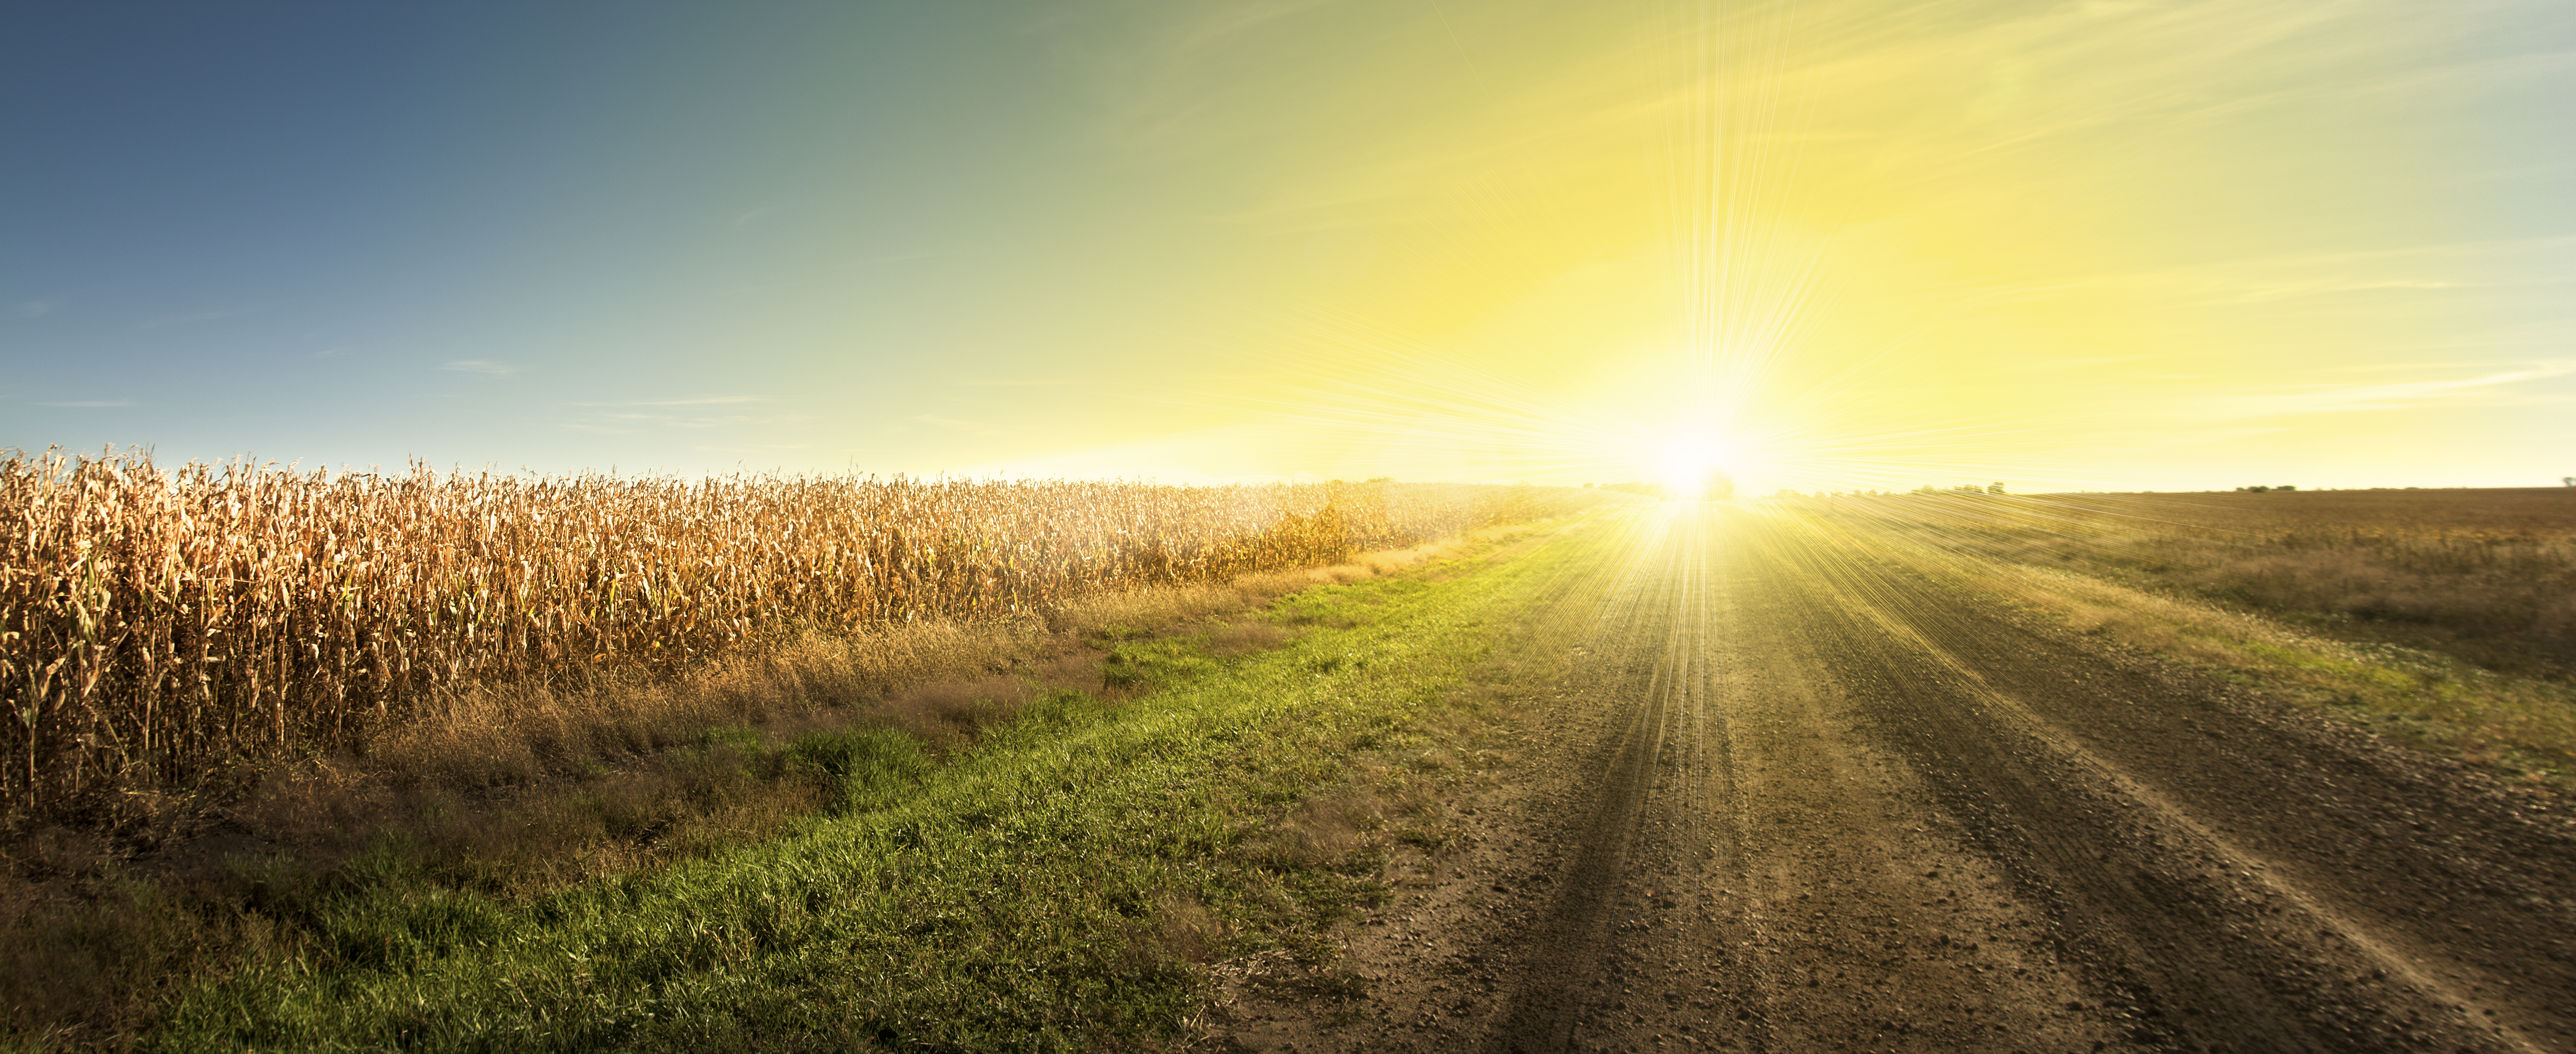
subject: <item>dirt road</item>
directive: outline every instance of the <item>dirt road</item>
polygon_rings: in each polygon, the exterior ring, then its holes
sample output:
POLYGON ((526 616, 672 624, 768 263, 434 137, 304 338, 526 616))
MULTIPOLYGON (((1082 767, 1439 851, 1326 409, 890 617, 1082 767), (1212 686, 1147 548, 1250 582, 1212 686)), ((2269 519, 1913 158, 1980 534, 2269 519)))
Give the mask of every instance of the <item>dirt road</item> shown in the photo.
POLYGON ((1220 1043, 1253 1050, 2224 1051, 2576 1051, 2576 822, 2554 799, 2516 791, 2056 628, 1835 547, 1791 521, 1715 506, 1673 506, 1639 521, 1624 558, 1567 619, 1575 670, 1561 695, 1533 716, 1502 784, 1457 804, 1467 837, 1408 876, 1397 902, 1354 932, 1335 976, 1248 984, 1222 1016, 1220 1043))

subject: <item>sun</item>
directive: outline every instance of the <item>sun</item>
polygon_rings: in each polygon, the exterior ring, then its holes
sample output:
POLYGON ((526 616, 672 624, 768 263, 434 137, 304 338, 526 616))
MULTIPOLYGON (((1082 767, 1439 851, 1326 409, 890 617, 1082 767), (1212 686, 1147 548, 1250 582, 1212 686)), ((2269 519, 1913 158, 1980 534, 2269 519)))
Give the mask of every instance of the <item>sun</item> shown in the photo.
POLYGON ((1699 500, 1731 498, 1734 493, 1736 475, 1733 462, 1738 452, 1734 445, 1709 435, 1689 435, 1670 440, 1652 454, 1659 483, 1676 498, 1699 500))

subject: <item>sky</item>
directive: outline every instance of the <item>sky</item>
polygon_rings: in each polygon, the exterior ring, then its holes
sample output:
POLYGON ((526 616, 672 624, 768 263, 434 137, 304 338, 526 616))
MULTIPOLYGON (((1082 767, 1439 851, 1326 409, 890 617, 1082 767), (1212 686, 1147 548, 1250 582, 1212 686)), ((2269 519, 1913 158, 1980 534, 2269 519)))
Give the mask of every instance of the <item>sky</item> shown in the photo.
POLYGON ((100 3, 23 6, 0 42, 0 448, 148 447, 161 462, 249 457, 314 467, 1140 478, 1177 482, 1379 477, 1567 483, 1690 478, 1715 467, 1757 493, 2001 482, 2013 490, 2556 485, 2576 467, 2576 9, 2560 0, 1759 0, 1743 3, 1510 0, 1117 0, 1033 3, 100 3))

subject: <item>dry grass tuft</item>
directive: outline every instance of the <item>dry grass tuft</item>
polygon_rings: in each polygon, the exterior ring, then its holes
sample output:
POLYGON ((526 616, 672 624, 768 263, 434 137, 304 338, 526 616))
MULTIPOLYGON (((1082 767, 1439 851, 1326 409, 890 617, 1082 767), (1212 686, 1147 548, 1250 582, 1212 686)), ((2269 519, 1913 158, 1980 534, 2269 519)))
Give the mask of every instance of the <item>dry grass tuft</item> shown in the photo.
POLYGON ((1231 658, 1274 649, 1287 643, 1295 635, 1287 629, 1272 623, 1257 621, 1244 621, 1222 625, 1207 632, 1208 652, 1220 658, 1231 658))
POLYGON ((882 719, 935 745, 952 745, 968 740, 976 729, 1009 719, 1037 697, 1039 690, 1025 678, 994 676, 968 681, 938 681, 890 697, 881 709, 882 719))
POLYGON ((1154 969, 1176 963, 1202 967, 1216 960, 1225 932, 1224 923, 1197 898, 1185 893, 1167 892, 1155 898, 1149 915, 1128 927, 1125 957, 1131 969, 1154 969))
POLYGON ((1451 747, 1413 745, 1417 735, 1425 732, 1444 737, 1462 737, 1482 722, 1464 714, 1450 713, 1437 725, 1418 725, 1401 743, 1355 758, 1341 783, 1303 798, 1246 849, 1254 859, 1277 868, 1375 869, 1398 841, 1432 849, 1447 840, 1437 821, 1439 787, 1458 778, 1465 766, 1451 747))
POLYGON ((1306 798, 1264 836, 1253 849, 1254 857, 1279 868, 1331 867, 1343 863, 1374 842, 1371 836, 1386 826, 1385 804, 1374 788, 1359 782, 1306 798))

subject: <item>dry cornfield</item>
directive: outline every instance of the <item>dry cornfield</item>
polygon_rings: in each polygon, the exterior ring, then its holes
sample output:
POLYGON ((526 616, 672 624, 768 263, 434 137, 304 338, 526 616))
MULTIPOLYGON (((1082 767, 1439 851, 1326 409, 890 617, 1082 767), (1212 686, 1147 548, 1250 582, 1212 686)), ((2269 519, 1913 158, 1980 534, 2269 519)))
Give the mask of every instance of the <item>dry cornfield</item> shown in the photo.
POLYGON ((139 452, 75 457, 52 451, 0 459, 0 703, 7 811, 23 818, 78 808, 107 794, 186 782, 227 761, 355 745, 438 694, 522 678, 581 679, 599 670, 669 672, 739 649, 908 621, 1030 617, 1082 596, 1337 562, 1355 550, 1406 546, 1482 525, 1565 512, 1596 496, 1571 489, 1370 482, 1209 487, 1062 481, 981 482, 748 476, 699 479, 441 474, 416 465, 408 474, 301 472, 245 462, 161 469, 139 452))

